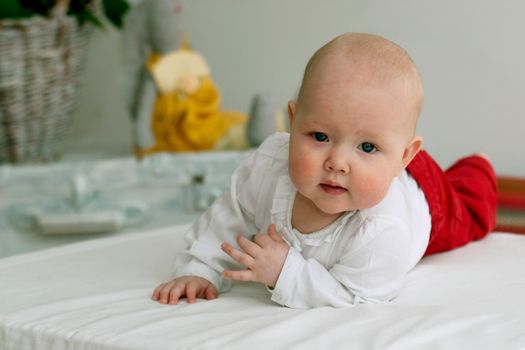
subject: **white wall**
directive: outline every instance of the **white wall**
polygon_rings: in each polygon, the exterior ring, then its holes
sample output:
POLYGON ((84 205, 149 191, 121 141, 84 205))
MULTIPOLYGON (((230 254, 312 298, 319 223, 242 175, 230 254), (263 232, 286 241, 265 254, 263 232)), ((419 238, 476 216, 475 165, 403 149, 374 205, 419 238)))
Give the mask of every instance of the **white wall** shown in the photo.
MULTIPOLYGON (((420 69, 424 82, 426 101, 419 128, 427 148, 444 167, 460 156, 481 150, 491 157, 498 173, 525 176, 525 67, 525 20, 525 2, 520 0, 493 1, 483 0, 415 0, 393 1, 365 0, 329 0, 325 1, 303 0, 181 0, 184 12, 180 21, 195 49, 203 53, 211 67, 213 76, 223 95, 223 107, 248 112, 252 97, 257 93, 272 94, 284 107, 287 100, 294 97, 306 62, 315 49, 336 35, 349 31, 364 31, 380 34, 398 43, 407 49, 420 69)), ((116 52, 119 35, 111 32, 107 35, 97 34, 91 48, 91 55, 87 68, 89 72, 72 136, 69 158, 81 156, 88 144, 100 145, 98 155, 112 156, 130 152, 129 124, 121 84, 116 76, 121 60, 116 52)))

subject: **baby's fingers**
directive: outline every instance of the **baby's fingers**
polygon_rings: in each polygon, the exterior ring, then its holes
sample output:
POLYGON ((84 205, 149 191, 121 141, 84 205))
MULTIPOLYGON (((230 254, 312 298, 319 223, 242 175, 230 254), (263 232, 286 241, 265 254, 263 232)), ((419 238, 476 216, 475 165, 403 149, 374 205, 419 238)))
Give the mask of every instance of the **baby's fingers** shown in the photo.
POLYGON ((245 266, 249 268, 253 267, 255 261, 254 258, 249 255, 234 248, 234 247, 227 243, 224 243, 220 245, 222 250, 236 261, 245 266))
MULTIPOLYGON (((245 237, 242 235, 238 235, 237 238, 237 242, 240 248, 246 253, 250 256, 253 257, 257 256, 258 250, 262 249, 261 248, 254 240, 250 240, 245 237)), ((256 235, 252 236, 256 238, 256 235)))
POLYGON ((160 298, 160 292, 162 288, 163 288, 166 283, 163 283, 156 287, 152 294, 151 299, 154 301, 158 301, 160 298))
POLYGON ((171 280, 171 282, 164 283, 158 286, 154 291, 152 297, 153 300, 158 302, 162 304, 169 304, 176 303, 180 297, 180 291, 175 282, 171 280))
POLYGON ((170 290, 167 303, 171 305, 173 305, 177 304, 183 294, 184 290, 184 288, 183 287, 179 285, 176 285, 170 290))
POLYGON ((269 237, 278 242, 282 242, 284 241, 281 236, 276 229, 275 224, 272 224, 268 226, 268 228, 267 233, 269 237))
POLYGON ((195 303, 197 297, 200 292, 200 286, 198 282, 194 281, 190 282, 189 282, 186 288, 186 297, 189 304, 195 303))
POLYGON ((254 273, 250 270, 232 271, 234 270, 224 270, 222 275, 226 278, 239 281, 255 281, 255 277, 254 273))
POLYGON ((217 290, 214 285, 210 283, 206 289, 205 292, 205 298, 208 300, 212 300, 217 298, 217 290))

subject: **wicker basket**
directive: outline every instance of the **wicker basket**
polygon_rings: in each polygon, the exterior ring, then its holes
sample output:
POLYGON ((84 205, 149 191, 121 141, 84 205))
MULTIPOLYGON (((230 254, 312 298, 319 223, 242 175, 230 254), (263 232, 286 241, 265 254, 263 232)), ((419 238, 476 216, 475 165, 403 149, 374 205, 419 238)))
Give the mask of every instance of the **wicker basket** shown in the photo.
POLYGON ((26 19, 0 21, 0 163, 48 162, 57 159, 61 153, 61 145, 71 122, 71 116, 77 104, 77 93, 81 69, 85 59, 90 30, 90 25, 79 26, 75 18, 65 16, 67 2, 59 1, 50 18, 36 16, 26 19))

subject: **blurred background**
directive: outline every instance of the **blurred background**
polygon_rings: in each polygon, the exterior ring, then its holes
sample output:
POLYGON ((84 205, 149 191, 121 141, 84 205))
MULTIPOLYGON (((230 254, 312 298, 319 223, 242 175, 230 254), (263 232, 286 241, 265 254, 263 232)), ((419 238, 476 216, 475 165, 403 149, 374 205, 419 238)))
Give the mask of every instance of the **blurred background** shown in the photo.
POLYGON ((525 233, 524 208, 525 181, 514 178, 525 178, 525 21, 525 1, 466 0, 460 1, 297 0, 2 0, 0 7, 0 231, 0 257, 95 237, 91 235, 66 235, 78 231, 101 234, 159 227, 192 221, 222 192, 236 164, 269 133, 287 128, 286 103, 296 96, 306 63, 315 50, 339 34, 351 31, 377 33, 403 46, 411 55, 422 75, 426 100, 418 129, 428 150, 444 168, 463 155, 482 151, 490 157, 498 175, 512 179, 498 184, 500 191, 499 230, 525 233), (50 235, 40 235, 47 227, 28 226, 36 218, 47 224, 53 215, 62 215, 59 230, 50 235), (22 19, 12 19, 14 9, 23 3, 22 19), (45 19, 24 12, 28 8, 48 14, 45 19), (511 210, 505 213, 502 198, 507 191, 511 210), (126 220, 107 218, 108 212, 126 220))
MULTIPOLYGON (((422 75, 426 97, 418 132, 425 138, 425 146, 444 167, 460 156, 479 151, 487 152, 499 174, 525 176, 525 103, 525 67, 525 23, 522 16, 525 11, 525 2, 519 0, 497 1, 493 0, 435 1, 412 0, 391 2, 372 0, 331 0, 322 2, 311 0, 221 0, 172 0, 174 12, 161 14, 157 30, 179 46, 184 32, 194 51, 198 52, 207 60, 211 76, 221 95, 221 108, 251 115, 255 95, 263 96, 275 108, 286 110, 286 102, 295 97, 305 64, 315 50, 336 35, 350 31, 370 32, 382 35, 400 44, 411 54, 422 75), (163 26, 168 15, 177 23, 163 26)), ((71 129, 66 139, 62 160, 97 159, 133 155, 134 135, 130 104, 136 96, 130 91, 139 74, 137 68, 143 64, 144 52, 140 53, 140 41, 151 41, 147 33, 155 19, 155 12, 143 10, 157 0, 133 0, 125 17, 124 28, 120 30, 110 26, 91 34, 80 86, 78 107, 73 115, 71 129)))

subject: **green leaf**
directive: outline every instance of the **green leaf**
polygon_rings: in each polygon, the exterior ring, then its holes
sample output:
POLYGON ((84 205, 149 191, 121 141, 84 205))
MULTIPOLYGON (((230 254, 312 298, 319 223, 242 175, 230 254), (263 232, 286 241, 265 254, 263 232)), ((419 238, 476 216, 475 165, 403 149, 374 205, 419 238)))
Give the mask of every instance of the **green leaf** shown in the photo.
POLYGON ((126 14, 129 9, 129 5, 127 1, 123 0, 102 0, 104 12, 109 21, 118 28, 122 28, 124 15, 126 14))
POLYGON ((56 1, 52 0, 19 0, 21 5, 25 8, 35 12, 43 16, 48 16, 49 13, 54 6, 56 1))
POLYGON ((95 16, 93 12, 86 10, 72 14, 76 17, 79 24, 83 24, 87 22, 88 22, 99 28, 103 28, 104 27, 102 22, 95 16))
MULTIPOLYGON (((5 19, 26 18, 37 14, 47 16, 55 5, 56 0, 0 0, 0 19, 5 19)), ((103 23, 93 10, 93 0, 70 0, 67 14, 76 18, 80 24, 86 23, 90 23, 99 28, 103 28, 103 23)), ((127 0, 102 0, 103 9, 103 13, 112 24, 118 28, 122 28, 124 16, 128 11, 130 6, 127 0)))
POLYGON ((54 0, 0 0, 0 19, 4 19, 9 18, 13 19, 16 18, 25 18, 30 17, 34 15, 38 15, 47 16, 49 12, 54 5, 54 0))
POLYGON ((69 5, 68 14, 73 14, 75 15, 83 12, 91 10, 90 5, 92 2, 92 0, 69 0, 69 5))
POLYGON ((23 7, 18 0, 0 0, 0 19, 5 19, 12 18, 10 19, 28 17, 33 16, 34 12, 28 9, 23 7))

